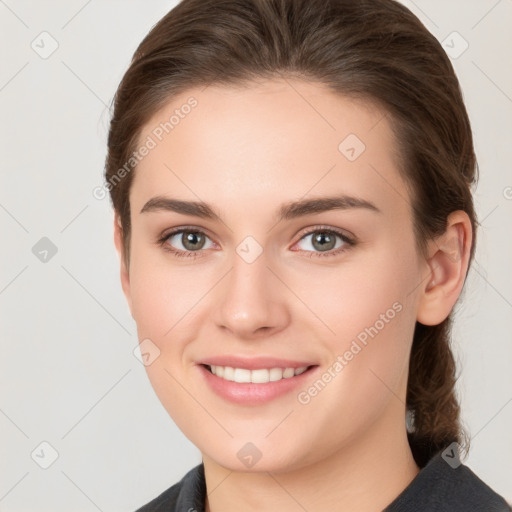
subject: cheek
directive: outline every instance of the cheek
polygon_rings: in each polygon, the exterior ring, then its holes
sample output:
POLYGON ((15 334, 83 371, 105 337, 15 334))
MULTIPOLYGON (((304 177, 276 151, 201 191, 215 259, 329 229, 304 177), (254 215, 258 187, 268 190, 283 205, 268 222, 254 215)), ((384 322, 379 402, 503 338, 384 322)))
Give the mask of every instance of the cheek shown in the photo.
POLYGON ((190 274, 163 262, 164 258, 157 258, 149 251, 141 251, 133 253, 130 282, 133 310, 133 314, 137 327, 138 338, 141 342, 141 353, 145 344, 146 351, 150 352, 151 362, 145 366, 150 383, 162 404, 176 423, 186 434, 193 430, 193 419, 198 417, 197 406, 186 391, 191 386, 183 381, 184 352, 190 339, 194 339, 195 335, 191 330, 199 323, 195 319, 198 308, 194 307, 205 293, 199 281, 190 279, 190 274))
POLYGON ((395 330, 401 332, 407 325, 414 324, 415 289, 417 289, 420 279, 413 251, 409 249, 395 252, 391 244, 370 251, 341 265, 339 272, 330 272, 328 280, 319 278, 322 286, 303 287, 304 296, 319 311, 319 315, 329 327, 337 350, 342 350, 353 339, 358 337, 364 343, 365 339, 371 339, 372 334, 379 338, 386 338, 385 334, 395 330))
POLYGON ((172 312, 176 310, 176 304, 172 303, 177 300, 178 294, 176 282, 172 283, 174 285, 174 289, 170 287, 171 283, 171 277, 161 273, 153 267, 144 267, 140 266, 134 268, 131 277, 131 288, 133 315, 136 322, 139 333, 139 338, 149 338, 156 341, 163 337, 166 332, 172 327, 173 323, 172 312))
MULTIPOLYGON (((409 355, 415 324, 415 294, 411 293, 418 284, 418 275, 413 255, 395 254, 391 251, 384 251, 381 255, 360 265, 333 277, 323 292, 315 288, 310 289, 309 299, 332 332, 323 340, 329 357, 322 362, 331 373, 324 378, 330 382, 325 386, 325 396, 318 401, 332 402, 332 410, 339 412, 339 421, 343 422, 346 411, 351 411, 364 423, 370 415, 374 417, 393 396, 401 396, 404 391, 404 376, 408 369, 409 355)), ((318 388, 322 389, 323 383, 318 383, 318 388)))
POLYGON ((166 255, 153 249, 138 248, 135 243, 130 272, 130 290, 134 317, 139 333, 139 339, 146 338, 154 339, 155 343, 160 344, 169 338, 173 337, 173 331, 177 326, 182 327, 194 316, 194 306, 204 294, 205 282, 204 276, 197 278, 198 272, 191 271, 191 267, 182 267, 170 264, 166 255))

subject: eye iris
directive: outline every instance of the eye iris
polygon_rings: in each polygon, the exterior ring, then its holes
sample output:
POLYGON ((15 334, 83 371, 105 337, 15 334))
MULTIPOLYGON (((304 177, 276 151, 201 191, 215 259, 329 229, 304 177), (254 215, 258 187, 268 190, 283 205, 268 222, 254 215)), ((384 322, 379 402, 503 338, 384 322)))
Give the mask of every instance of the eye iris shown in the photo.
POLYGON ((335 238, 332 234, 328 232, 323 231, 321 232, 317 232, 313 237, 313 245, 316 249, 325 250, 329 250, 334 248, 336 242, 335 238))
POLYGON ((203 247, 205 241, 203 235, 199 233, 195 232, 184 232, 182 236, 182 244, 187 250, 191 250, 200 249, 203 247))

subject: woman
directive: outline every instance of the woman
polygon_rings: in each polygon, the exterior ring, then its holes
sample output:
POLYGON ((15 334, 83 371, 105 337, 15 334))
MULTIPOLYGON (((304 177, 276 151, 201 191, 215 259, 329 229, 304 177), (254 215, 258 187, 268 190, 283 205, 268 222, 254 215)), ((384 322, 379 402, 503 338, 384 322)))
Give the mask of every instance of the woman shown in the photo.
POLYGON ((391 0, 183 0, 152 29, 138 48, 116 94, 108 142, 106 181, 115 211, 114 233, 121 264, 121 281, 137 330, 148 375, 160 400, 180 429, 200 449, 203 462, 139 511, 324 510, 377 511, 462 510, 511 510, 505 501, 459 460, 468 447, 455 392, 456 371, 449 336, 452 310, 462 290, 474 252, 476 220, 471 193, 477 173, 471 130, 456 75, 440 44, 406 8, 391 0))

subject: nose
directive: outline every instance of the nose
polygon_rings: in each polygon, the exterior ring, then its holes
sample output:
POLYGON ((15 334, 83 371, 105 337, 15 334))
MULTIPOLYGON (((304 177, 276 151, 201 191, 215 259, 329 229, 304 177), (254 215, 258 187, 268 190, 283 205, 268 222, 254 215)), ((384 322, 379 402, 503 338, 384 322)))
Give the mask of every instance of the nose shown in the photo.
POLYGON ((233 260, 232 268, 217 288, 216 305, 214 317, 216 324, 219 328, 229 332, 238 339, 254 340, 272 335, 286 328, 290 321, 290 309, 287 304, 289 297, 286 293, 286 289, 268 266, 268 262, 263 252, 254 262, 249 263, 235 253, 233 260))

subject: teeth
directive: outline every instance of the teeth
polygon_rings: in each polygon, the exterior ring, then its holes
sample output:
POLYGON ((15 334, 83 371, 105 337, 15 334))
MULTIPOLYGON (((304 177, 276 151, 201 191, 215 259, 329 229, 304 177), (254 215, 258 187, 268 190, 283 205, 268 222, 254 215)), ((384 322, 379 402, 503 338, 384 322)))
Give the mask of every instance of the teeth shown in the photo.
POLYGON ((283 378, 289 378, 294 376, 294 369, 292 368, 286 368, 283 372, 283 378))
POLYGON ((212 365, 210 367, 211 373, 223 379, 240 383, 266 383, 289 378, 302 374, 309 367, 305 366, 298 368, 280 368, 260 369, 252 370, 240 368, 227 367, 212 365))

